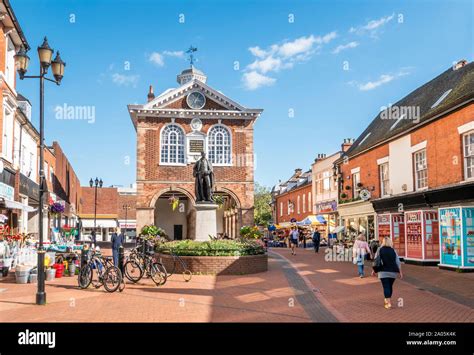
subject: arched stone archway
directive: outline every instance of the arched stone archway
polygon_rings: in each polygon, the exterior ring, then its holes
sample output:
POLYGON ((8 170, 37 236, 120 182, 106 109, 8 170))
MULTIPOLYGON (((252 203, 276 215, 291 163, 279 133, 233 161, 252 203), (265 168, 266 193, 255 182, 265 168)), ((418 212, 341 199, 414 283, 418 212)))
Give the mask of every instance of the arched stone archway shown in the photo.
POLYGON ((187 190, 180 188, 173 188, 160 191, 154 197, 151 202, 153 204, 154 212, 154 224, 159 227, 165 230, 168 239, 175 240, 189 239, 192 233, 192 216, 194 212, 194 200, 187 190))
POLYGON ((156 193, 155 194, 150 201, 149 207, 155 207, 157 201, 162 195, 173 191, 182 193, 188 197, 188 198, 194 207, 195 203, 195 196, 187 190, 178 186, 170 186, 170 187, 162 189, 156 193))
POLYGON ((225 188, 221 188, 213 194, 223 197, 224 203, 217 209, 216 213, 216 217, 217 227, 216 225, 217 236, 230 238, 233 239, 239 236, 239 232, 242 225, 242 218, 241 213, 240 202, 236 195, 230 190, 225 188))

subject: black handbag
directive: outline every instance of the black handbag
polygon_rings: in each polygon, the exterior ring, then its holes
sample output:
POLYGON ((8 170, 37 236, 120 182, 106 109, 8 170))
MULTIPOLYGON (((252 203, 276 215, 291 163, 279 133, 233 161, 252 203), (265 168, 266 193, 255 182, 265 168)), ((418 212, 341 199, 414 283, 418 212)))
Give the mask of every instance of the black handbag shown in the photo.
POLYGON ((373 262, 372 267, 374 272, 377 273, 380 271, 381 271, 382 266, 383 266, 380 254, 380 251, 376 256, 373 262))

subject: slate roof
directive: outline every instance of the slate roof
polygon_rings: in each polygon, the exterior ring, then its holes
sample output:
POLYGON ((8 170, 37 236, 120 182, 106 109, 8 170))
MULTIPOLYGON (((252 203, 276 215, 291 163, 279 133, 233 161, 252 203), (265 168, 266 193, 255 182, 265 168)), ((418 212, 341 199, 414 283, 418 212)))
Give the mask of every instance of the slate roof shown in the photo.
POLYGON ((402 119, 391 129, 396 120, 394 119, 382 119, 380 112, 375 118, 356 140, 352 146, 347 152, 348 157, 356 155, 374 146, 413 128, 425 124, 427 120, 470 99, 474 99, 474 61, 456 70, 450 68, 438 76, 415 90, 391 106, 406 107, 410 106, 419 107, 420 113, 420 118, 418 122, 411 119, 402 119), (440 102, 437 106, 432 107, 445 92, 451 90, 444 100, 440 102))

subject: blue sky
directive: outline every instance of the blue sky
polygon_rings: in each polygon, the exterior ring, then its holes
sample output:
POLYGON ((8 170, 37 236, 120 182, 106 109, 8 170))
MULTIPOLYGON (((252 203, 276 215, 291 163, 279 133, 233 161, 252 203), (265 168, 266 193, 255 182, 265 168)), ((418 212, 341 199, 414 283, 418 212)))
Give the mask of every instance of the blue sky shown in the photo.
MULTIPOLYGON (((153 85, 157 94, 176 85, 176 75, 188 65, 183 53, 191 44, 198 47, 196 66, 208 75, 208 84, 245 106, 265 109, 255 126, 256 181, 268 186, 288 178, 295 168, 309 169, 317 153, 332 153, 338 150, 343 139, 349 137, 356 138, 383 106, 393 103, 417 87, 435 77, 461 58, 472 61, 474 56, 473 25, 473 1, 348 1, 143 1, 90 1, 12 0, 12 6, 32 48, 29 74, 34 74, 37 67, 36 48, 47 34, 51 47, 59 50, 67 66, 62 86, 46 85, 46 142, 59 141, 84 186, 90 177, 101 176, 106 185, 127 185, 135 181, 135 132, 126 108, 126 104, 145 103, 149 84, 153 85), (87 106, 95 114, 95 119, 60 120, 55 107, 87 106)), ((34 122, 38 122, 38 83, 31 80, 18 81, 17 89, 32 101, 34 122)))

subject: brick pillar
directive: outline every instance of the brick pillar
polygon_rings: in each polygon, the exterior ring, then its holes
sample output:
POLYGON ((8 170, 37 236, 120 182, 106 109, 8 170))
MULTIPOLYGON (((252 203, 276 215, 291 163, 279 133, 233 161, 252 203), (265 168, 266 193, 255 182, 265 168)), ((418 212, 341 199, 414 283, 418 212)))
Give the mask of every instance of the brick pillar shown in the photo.
POLYGON ((139 234, 140 233, 142 228, 146 225, 153 224, 154 226, 155 222, 155 209, 152 207, 137 207, 136 212, 136 221, 137 227, 136 225, 137 234, 139 234))

